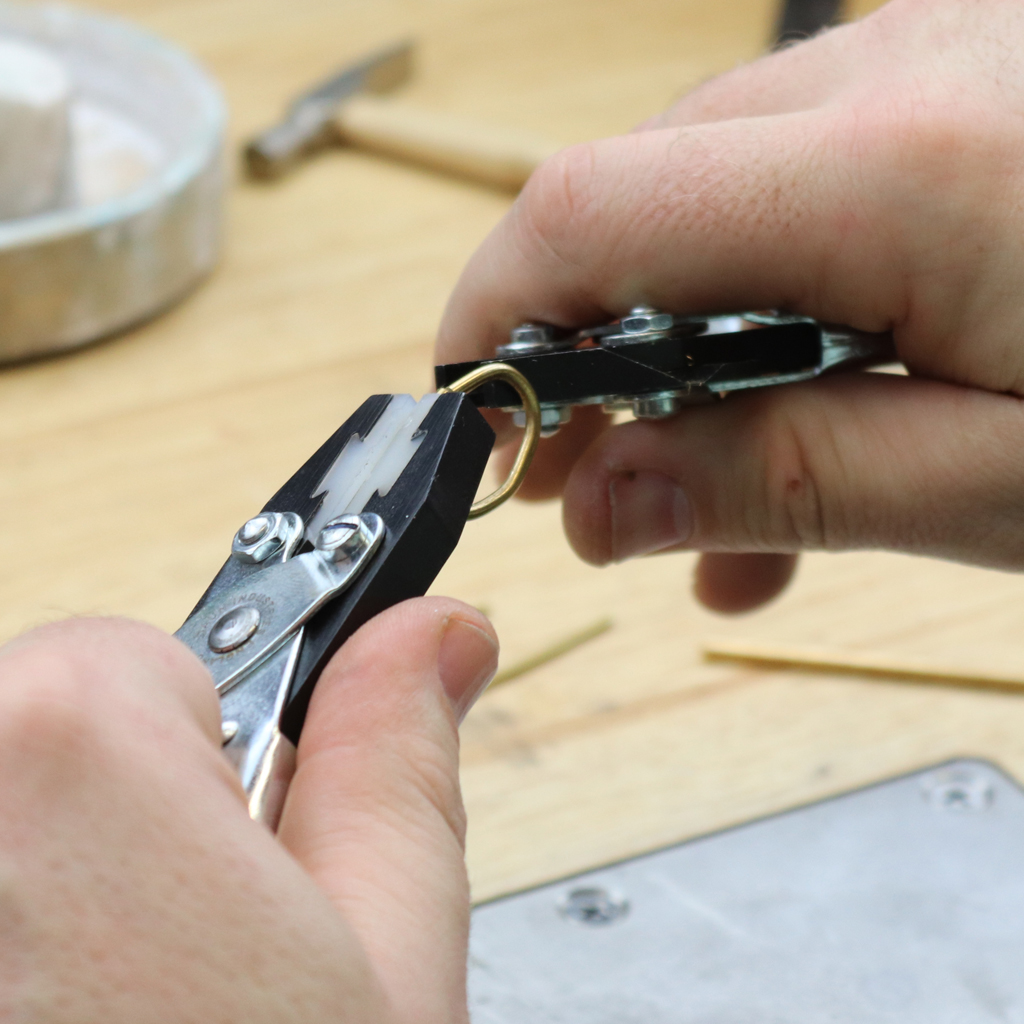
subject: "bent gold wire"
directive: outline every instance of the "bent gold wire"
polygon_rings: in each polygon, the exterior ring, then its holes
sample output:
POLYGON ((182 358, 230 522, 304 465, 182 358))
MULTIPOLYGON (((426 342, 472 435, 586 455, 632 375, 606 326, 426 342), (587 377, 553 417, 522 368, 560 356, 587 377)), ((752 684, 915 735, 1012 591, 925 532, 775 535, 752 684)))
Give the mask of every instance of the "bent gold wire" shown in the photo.
POLYGON ((469 519, 477 518, 493 510, 514 495, 525 477, 536 450, 540 436, 541 416, 539 404, 534 390, 524 375, 510 365, 502 363, 491 363, 470 372, 447 387, 440 389, 439 393, 457 392, 470 393, 491 380, 504 380, 514 388, 520 397, 525 414, 526 422, 524 437, 508 477, 498 489, 473 504, 469 513, 469 519))

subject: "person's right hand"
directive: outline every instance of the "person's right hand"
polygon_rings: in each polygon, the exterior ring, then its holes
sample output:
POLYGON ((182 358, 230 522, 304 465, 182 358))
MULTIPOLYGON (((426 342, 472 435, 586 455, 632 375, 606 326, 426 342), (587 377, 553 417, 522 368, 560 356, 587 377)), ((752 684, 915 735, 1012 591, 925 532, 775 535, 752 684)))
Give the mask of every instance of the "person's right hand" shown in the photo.
POLYGON ((899 354, 912 376, 853 374, 739 395, 715 406, 691 408, 672 420, 615 426, 586 409, 539 455, 532 496, 564 495, 566 528, 579 554, 596 564, 680 547, 705 551, 697 591, 709 605, 728 611, 752 606, 783 587, 798 550, 881 547, 1012 569, 1024 568, 1024 148, 1024 7, 1019 0, 896 0, 873 15, 752 63, 705 84, 635 134, 573 147, 544 164, 468 266, 450 302, 439 337, 439 363, 488 356, 520 321, 545 321, 569 327, 601 322, 644 302, 674 312, 779 308, 871 331, 893 330, 899 354))
POLYGON ((494 630, 479 612, 453 600, 432 597, 405 601, 364 624, 333 657, 318 682, 298 748, 298 763, 277 836, 250 818, 237 775, 222 753, 219 703, 208 671, 185 645, 147 625, 118 619, 72 620, 35 630, 0 648, 0 1020, 59 1024, 465 1024, 469 896, 463 853, 465 818, 459 790, 457 723, 491 678, 498 658, 494 630))

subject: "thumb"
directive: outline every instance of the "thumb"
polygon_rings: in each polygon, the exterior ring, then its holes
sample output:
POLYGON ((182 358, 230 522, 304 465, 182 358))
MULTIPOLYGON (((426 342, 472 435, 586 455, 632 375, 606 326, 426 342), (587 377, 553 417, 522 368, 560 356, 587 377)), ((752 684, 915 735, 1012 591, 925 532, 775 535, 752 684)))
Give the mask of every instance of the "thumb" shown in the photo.
POLYGON ((600 564, 662 550, 685 548, 713 552, 795 552, 807 549, 886 548, 1009 569, 1024 567, 1024 476, 1018 456, 1024 440, 1024 406, 1018 398, 928 380, 865 372, 734 396, 719 405, 694 408, 667 422, 626 424, 601 434, 576 464, 565 487, 565 525, 574 547, 587 560, 600 564))
POLYGON ((279 838, 333 900, 360 937, 394 1009, 396 1020, 448 1024, 465 1020, 465 973, 469 896, 463 857, 464 815, 459 787, 457 722, 493 676, 499 648, 492 627, 478 611, 451 599, 421 598, 395 606, 369 622, 348 640, 325 670, 315 691, 298 750, 298 764, 279 828, 279 838))

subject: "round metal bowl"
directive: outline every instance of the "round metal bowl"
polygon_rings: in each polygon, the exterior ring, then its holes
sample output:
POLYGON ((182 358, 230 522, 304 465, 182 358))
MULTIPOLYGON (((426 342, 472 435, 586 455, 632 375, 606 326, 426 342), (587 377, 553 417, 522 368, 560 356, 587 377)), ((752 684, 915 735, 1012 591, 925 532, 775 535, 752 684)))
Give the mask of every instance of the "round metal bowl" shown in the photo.
POLYGON ((123 21, 57 5, 25 6, 0 2, 0 34, 35 42, 56 53, 68 70, 76 96, 140 131, 152 144, 153 163, 127 191, 96 202, 86 201, 33 216, 0 222, 0 361, 13 361, 77 346, 124 329, 150 317, 188 292, 212 267, 217 256, 221 224, 225 109, 219 90, 206 73, 183 51, 123 21))

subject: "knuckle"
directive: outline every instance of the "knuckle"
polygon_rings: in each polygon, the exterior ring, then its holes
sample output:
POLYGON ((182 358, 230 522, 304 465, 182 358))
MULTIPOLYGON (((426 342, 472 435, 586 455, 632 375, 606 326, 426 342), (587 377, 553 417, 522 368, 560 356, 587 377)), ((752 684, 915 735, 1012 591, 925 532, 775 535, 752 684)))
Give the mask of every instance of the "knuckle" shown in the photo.
MULTIPOLYGON (((870 183, 885 187, 897 201, 909 188, 933 202, 944 195, 962 202, 963 192, 949 186, 1006 179, 1006 172, 1018 172, 1022 151, 1018 118, 1004 119, 987 95, 949 97, 937 96, 934 83, 909 77, 895 86, 880 87, 878 91, 836 109, 832 114, 832 133, 840 161, 849 166, 862 168, 870 183)), ((1008 181, 1018 181, 1018 173, 1011 173, 1008 181)), ((948 89, 955 90, 955 82, 948 82, 948 89)))
POLYGON ((544 161, 532 175, 516 202, 516 224, 519 228, 521 244, 527 251, 538 250, 561 263, 574 263, 572 252, 585 242, 601 204, 601 196, 595 144, 587 143, 566 148, 544 161))
MULTIPOLYGON (((767 427, 763 434, 762 464, 768 468, 763 478, 765 491, 760 507, 770 510, 766 520, 762 520, 759 532, 763 533, 766 524, 772 535, 767 540, 772 547, 781 544, 805 550, 835 549, 842 546, 844 533, 841 511, 829 503, 827 490, 822 481, 821 467, 827 460, 834 470, 839 465, 838 452, 825 417, 815 418, 812 425, 800 409, 790 410, 780 403, 771 402, 767 427)), ((758 531, 758 523, 750 523, 752 531, 758 531)))
POLYGON ((426 810, 431 819, 440 820, 460 845, 464 845, 466 829, 466 817, 459 784, 455 760, 446 745, 425 738, 422 742, 412 745, 407 754, 407 781, 412 791, 416 793, 419 805, 426 810))
POLYGON ((65 763, 88 758, 100 744, 105 722, 116 718, 120 702, 110 675, 97 673, 91 657, 67 645, 50 644, 29 646, 6 657, 0 685, 0 734, 4 750, 20 759, 39 758, 65 763))

